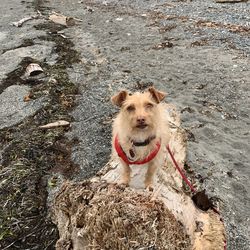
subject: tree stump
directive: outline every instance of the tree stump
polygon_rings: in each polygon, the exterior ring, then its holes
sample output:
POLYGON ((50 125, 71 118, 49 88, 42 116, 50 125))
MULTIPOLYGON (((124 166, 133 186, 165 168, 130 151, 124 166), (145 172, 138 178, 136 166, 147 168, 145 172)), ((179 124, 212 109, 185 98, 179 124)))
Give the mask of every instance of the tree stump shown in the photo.
MULTIPOLYGON (((225 241, 225 229, 219 215, 212 210, 204 212, 196 207, 191 198, 184 190, 181 177, 173 165, 166 152, 166 161, 164 166, 158 169, 154 185, 154 192, 144 190, 143 181, 146 168, 142 166, 132 166, 132 175, 130 187, 126 188, 118 185, 120 177, 121 167, 116 159, 111 159, 96 176, 80 183, 65 182, 55 198, 53 207, 54 221, 58 226, 60 238, 57 243, 56 250, 72 249, 76 250, 93 249, 186 249, 218 250, 224 249, 225 241)), ((183 167, 186 157, 186 137, 185 132, 180 126, 180 117, 174 106, 170 104, 165 104, 166 110, 166 119, 170 125, 171 133, 170 147, 179 165, 183 167)))

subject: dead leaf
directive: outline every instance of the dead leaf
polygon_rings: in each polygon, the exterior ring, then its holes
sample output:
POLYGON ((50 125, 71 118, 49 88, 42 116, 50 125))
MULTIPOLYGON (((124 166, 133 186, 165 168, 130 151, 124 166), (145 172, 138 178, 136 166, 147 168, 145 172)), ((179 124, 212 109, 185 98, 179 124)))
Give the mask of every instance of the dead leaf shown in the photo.
POLYGON ((29 102, 31 100, 30 95, 29 93, 28 95, 24 96, 23 101, 25 102, 29 102))
POLYGON ((53 14, 49 16, 49 20, 53 21, 55 23, 60 24, 66 26, 74 26, 75 24, 75 19, 71 17, 68 17, 60 14, 54 13, 56 14, 53 14))

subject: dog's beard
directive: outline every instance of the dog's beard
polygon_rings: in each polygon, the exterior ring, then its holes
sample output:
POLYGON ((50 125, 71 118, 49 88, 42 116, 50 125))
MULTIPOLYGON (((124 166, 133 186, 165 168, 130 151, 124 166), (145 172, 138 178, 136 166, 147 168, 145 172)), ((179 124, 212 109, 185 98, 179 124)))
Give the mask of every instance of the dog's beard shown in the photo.
POLYGON ((141 129, 142 130, 147 128, 148 126, 148 124, 139 124, 135 127, 138 129, 141 129))
POLYGON ((144 124, 138 124, 133 127, 131 132, 135 134, 139 133, 140 134, 152 134, 154 130, 154 126, 148 123, 144 124))
POLYGON ((147 126, 141 128, 137 126, 138 124, 133 125, 135 126, 127 126, 126 131, 126 137, 127 143, 125 147, 125 145, 121 145, 125 151, 126 154, 130 161, 135 161, 144 159, 148 154, 148 150, 147 146, 143 147, 135 147, 132 142, 134 141, 137 142, 142 142, 146 140, 150 137, 155 136, 156 132, 155 130, 155 126, 151 125, 150 123, 146 123, 147 126))
POLYGON ((147 140, 149 140, 149 138, 155 138, 156 134, 156 132, 155 128, 150 127, 152 126, 146 125, 148 126, 144 128, 140 128, 136 127, 132 129, 131 134, 130 132, 128 136, 129 144, 131 141, 133 146, 133 142, 136 142, 141 143, 147 140))

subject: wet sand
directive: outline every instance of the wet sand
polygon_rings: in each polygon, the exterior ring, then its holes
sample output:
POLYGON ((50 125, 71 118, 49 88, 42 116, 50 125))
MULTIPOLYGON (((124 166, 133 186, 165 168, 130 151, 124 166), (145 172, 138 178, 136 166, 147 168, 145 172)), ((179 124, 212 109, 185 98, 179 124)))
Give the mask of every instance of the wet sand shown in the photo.
POLYGON ((138 1, 123 2, 123 6, 114 0, 111 4, 80 4, 77 11, 73 4, 70 12, 65 6, 59 9, 66 14, 77 17, 83 20, 82 29, 74 28, 66 33, 71 36, 77 49, 81 51, 83 60, 89 64, 96 64, 88 67, 77 65, 73 71, 69 70, 72 79, 77 79, 83 95, 79 100, 79 105, 73 113, 76 120, 75 124, 70 135, 82 136, 82 141, 75 151, 74 158, 80 164, 82 171, 79 179, 93 175, 108 159, 107 153, 110 149, 110 118, 116 112, 108 101, 110 96, 118 90, 125 88, 133 91, 142 89, 152 84, 168 93, 166 101, 175 104, 179 109, 183 123, 189 134, 187 165, 192 167, 201 188, 205 188, 210 196, 217 200, 225 221, 228 237, 228 249, 248 249, 249 243, 249 207, 250 203, 249 194, 250 188, 248 180, 250 174, 249 165, 249 144, 248 140, 249 132, 249 81, 250 77, 249 64, 249 27, 245 29, 247 23, 248 3, 233 5, 223 5, 210 2, 205 4, 201 1, 187 2, 171 2, 167 4, 146 4, 142 6, 138 1))

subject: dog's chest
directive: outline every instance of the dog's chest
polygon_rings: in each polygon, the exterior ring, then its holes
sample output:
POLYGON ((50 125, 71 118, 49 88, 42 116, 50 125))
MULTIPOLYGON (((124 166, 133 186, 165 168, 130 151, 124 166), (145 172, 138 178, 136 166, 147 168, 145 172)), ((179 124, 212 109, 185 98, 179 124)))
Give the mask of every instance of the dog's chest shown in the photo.
POLYGON ((138 147, 132 145, 128 150, 127 155, 131 161, 141 160, 145 158, 150 152, 150 148, 148 146, 138 147))

